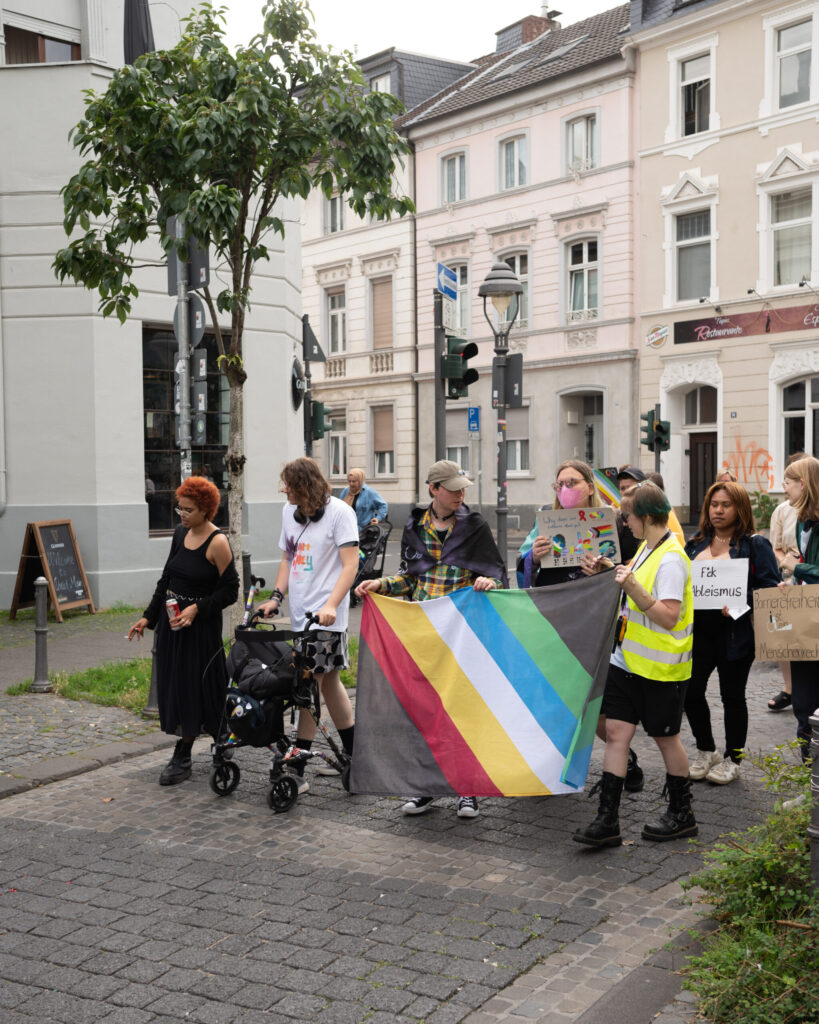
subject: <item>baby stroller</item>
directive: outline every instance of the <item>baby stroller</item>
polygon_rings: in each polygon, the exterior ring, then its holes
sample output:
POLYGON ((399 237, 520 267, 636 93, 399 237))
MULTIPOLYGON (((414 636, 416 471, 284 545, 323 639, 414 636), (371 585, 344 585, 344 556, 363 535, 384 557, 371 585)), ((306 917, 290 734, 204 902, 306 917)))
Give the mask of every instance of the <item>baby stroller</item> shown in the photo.
MULTIPOLYGON (((311 671, 310 628, 318 624, 317 616, 307 615, 307 629, 298 632, 262 626, 257 615, 246 616, 250 622, 237 627, 227 663, 230 680, 225 703, 219 741, 212 745, 212 767, 209 779, 210 788, 219 796, 230 795, 240 783, 241 771, 233 759, 234 752, 243 746, 264 747, 272 751, 269 779, 268 805, 276 814, 289 810, 298 798, 298 782, 286 769, 317 756, 340 772, 343 786, 348 790, 350 759, 338 746, 320 719, 320 701, 318 687, 311 671), (285 711, 291 711, 291 723, 300 707, 309 709, 331 752, 326 754, 322 749, 301 750, 288 740, 285 728, 285 711)), ((251 587, 247 609, 252 608, 254 592, 251 587)))
POLYGON ((355 607, 361 600, 355 596, 354 590, 363 580, 376 579, 382 577, 388 539, 392 530, 392 525, 388 519, 375 523, 368 524, 361 529, 359 539, 359 564, 358 571, 352 586, 350 598, 351 607, 355 607))

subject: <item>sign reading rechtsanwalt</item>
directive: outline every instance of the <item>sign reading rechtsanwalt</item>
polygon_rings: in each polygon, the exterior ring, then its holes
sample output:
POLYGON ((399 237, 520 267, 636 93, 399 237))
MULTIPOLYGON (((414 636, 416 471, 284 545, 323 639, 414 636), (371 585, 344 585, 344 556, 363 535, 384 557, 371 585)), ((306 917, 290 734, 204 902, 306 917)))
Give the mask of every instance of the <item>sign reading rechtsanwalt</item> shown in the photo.
POLYGON ((747 608, 747 585, 749 562, 747 558, 728 559, 696 560, 691 563, 691 576, 695 610, 728 608, 733 609, 747 608))
POLYGON ((757 661, 819 660, 819 585, 795 585, 782 588, 775 587, 754 591, 754 624, 757 661))

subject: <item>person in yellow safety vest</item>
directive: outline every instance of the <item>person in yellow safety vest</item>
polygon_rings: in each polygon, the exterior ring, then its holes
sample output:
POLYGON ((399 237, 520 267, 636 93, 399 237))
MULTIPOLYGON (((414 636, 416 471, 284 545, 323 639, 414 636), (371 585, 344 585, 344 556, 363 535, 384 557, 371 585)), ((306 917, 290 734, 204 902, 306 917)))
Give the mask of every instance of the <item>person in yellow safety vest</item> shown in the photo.
POLYGON ((590 793, 600 792, 598 815, 590 825, 573 833, 573 840, 591 846, 620 846, 619 806, 626 772, 629 747, 639 722, 658 745, 665 763, 669 806, 656 822, 644 825, 642 838, 657 842, 698 834, 692 807, 688 757, 679 735, 687 685, 692 669, 693 629, 693 597, 689 558, 668 528, 669 502, 661 489, 649 481, 638 484, 623 497, 621 509, 634 536, 643 541, 629 566, 617 566, 614 575, 623 592, 614 648, 601 710, 606 717, 606 741, 603 776, 590 793))

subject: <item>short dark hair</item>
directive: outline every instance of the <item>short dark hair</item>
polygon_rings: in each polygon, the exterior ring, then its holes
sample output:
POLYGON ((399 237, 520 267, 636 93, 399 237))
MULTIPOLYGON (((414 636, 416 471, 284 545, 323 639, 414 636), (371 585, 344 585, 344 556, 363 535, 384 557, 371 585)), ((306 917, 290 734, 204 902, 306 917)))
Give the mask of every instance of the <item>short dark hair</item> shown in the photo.
POLYGON ((625 494, 621 501, 621 512, 625 517, 632 513, 639 518, 647 517, 653 522, 659 525, 666 525, 671 506, 665 493, 655 484, 649 481, 644 481, 639 483, 625 494))

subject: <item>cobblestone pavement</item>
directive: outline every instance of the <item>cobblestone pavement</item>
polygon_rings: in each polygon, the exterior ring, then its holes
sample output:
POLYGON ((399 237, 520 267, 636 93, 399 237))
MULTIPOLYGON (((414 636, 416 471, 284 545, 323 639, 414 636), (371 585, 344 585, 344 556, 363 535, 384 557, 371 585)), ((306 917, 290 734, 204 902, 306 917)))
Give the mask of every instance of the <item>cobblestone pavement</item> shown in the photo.
MULTIPOLYGON (((696 910, 682 901, 679 883, 699 865, 702 849, 723 833, 757 821, 766 804, 750 768, 730 787, 696 786, 695 808, 700 826, 700 845, 644 843, 639 828, 661 806, 662 762, 644 737, 638 746, 646 774, 646 790, 624 800, 622 820, 628 843, 619 849, 589 852, 568 841, 571 831, 594 813, 585 797, 481 801, 481 816, 472 822, 455 818, 453 801, 438 801, 428 815, 401 817, 398 800, 344 795, 337 780, 310 774, 310 789, 287 814, 273 815, 267 807, 267 754, 248 748, 235 752, 243 776, 235 793, 220 799, 208 787, 208 744, 197 743, 193 780, 181 786, 160 790, 155 781, 168 752, 157 751, 0 800, 0 1003, 2 1024, 99 1021, 120 1024, 181 1020, 278 1024, 291 1021, 454 1024, 504 1021, 599 1024, 616 1019, 604 1009, 619 987, 652 969, 652 954, 698 919, 696 910)), ((791 739, 793 716, 768 714, 763 703, 779 686, 773 666, 755 666, 749 690, 752 750, 791 739)), ((658 1019, 665 1024, 694 1021, 694 1010, 686 995, 670 996, 658 1019)), ((6 700, 59 700, 49 696, 6 700)), ((591 772, 601 769, 597 749, 591 772)))

